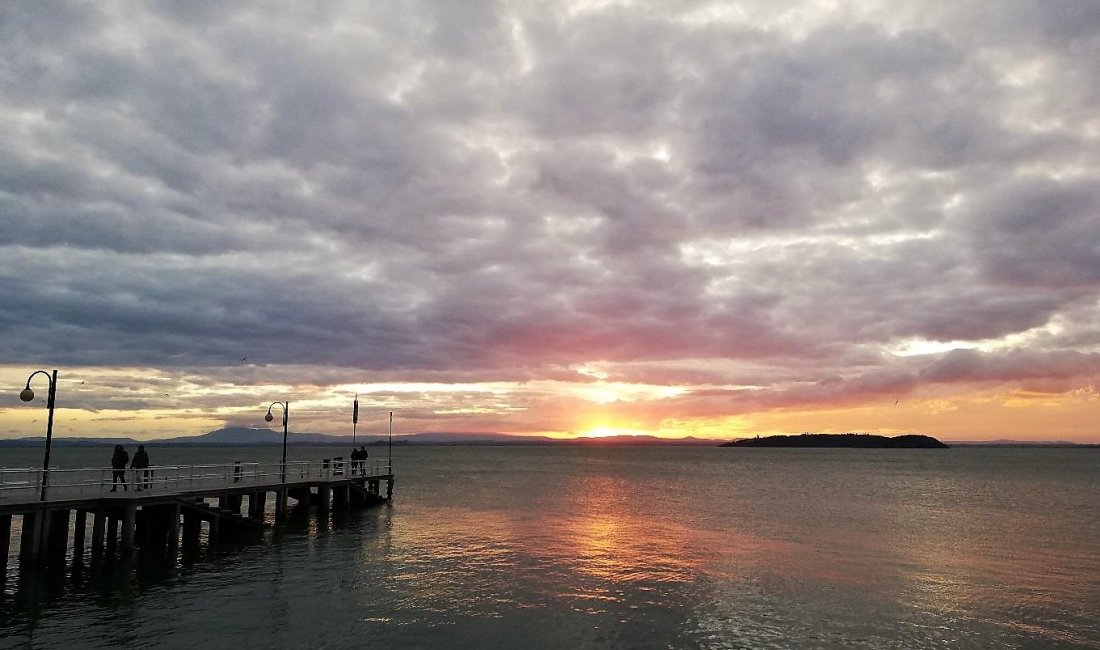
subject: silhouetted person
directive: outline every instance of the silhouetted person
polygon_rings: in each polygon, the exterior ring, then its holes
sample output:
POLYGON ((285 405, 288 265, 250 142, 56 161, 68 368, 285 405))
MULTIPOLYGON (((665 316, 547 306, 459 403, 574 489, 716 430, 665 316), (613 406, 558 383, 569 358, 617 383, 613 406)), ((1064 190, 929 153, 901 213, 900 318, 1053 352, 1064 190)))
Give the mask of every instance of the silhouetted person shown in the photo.
POLYGON ((121 482, 124 490, 127 491, 127 483, 125 475, 126 466, 129 460, 129 455, 124 449, 122 445, 116 445, 114 451, 111 461, 113 472, 112 487, 111 492, 117 491, 117 483, 121 482))
POLYGON ((362 461, 364 457, 361 451, 353 447, 350 458, 352 459, 353 474, 357 470, 361 470, 363 465, 362 461))
POLYGON ((139 445, 135 453, 131 464, 131 468, 137 470, 141 470, 142 474, 139 480, 137 471, 135 475, 136 490, 140 491, 144 488, 149 488, 149 482, 150 472, 147 468, 149 467, 149 457, 143 445, 139 445))
POLYGON ((368 452, 365 448, 365 446, 361 446, 359 450, 359 462, 360 468, 362 473, 366 474, 366 461, 369 455, 368 452))

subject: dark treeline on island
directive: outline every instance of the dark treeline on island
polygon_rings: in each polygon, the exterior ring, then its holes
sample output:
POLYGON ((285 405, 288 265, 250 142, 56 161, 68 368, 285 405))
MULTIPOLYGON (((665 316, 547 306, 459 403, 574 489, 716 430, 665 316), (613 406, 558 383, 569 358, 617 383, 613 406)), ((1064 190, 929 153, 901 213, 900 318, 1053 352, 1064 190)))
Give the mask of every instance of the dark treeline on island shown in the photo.
POLYGON ((842 434, 814 434, 807 433, 798 435, 779 435, 744 439, 723 443, 721 447, 809 448, 948 448, 948 446, 935 438, 924 435, 901 435, 893 437, 871 434, 846 433, 842 434))

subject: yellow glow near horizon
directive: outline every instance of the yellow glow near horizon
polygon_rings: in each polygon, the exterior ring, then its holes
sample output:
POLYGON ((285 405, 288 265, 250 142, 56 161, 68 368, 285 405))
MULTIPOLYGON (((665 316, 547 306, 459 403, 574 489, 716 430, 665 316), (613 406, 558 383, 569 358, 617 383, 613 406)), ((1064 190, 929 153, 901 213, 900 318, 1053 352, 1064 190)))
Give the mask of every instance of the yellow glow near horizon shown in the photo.
POLYGON ((585 438, 601 438, 618 436, 656 435, 658 432, 645 431, 634 429, 613 427, 609 426, 598 426, 582 431, 578 436, 585 438))
POLYGON ((609 427, 597 427, 581 433, 581 437, 590 438, 598 438, 619 435, 619 431, 609 427))

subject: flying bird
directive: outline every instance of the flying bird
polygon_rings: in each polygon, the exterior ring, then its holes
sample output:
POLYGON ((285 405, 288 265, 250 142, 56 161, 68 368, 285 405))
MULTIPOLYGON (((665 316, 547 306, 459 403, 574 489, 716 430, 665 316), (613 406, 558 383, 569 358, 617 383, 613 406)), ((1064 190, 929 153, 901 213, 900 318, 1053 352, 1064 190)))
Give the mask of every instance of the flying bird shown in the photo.
POLYGON ((246 355, 246 357, 242 357, 240 360, 240 362, 242 362, 246 361, 247 357, 246 355))

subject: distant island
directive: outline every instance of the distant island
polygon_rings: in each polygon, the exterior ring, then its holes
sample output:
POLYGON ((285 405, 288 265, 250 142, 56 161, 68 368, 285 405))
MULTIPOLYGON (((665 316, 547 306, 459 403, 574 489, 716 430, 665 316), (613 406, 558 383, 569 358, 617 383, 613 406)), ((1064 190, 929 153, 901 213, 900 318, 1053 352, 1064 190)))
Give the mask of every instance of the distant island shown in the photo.
POLYGON ((941 449, 950 447, 935 438, 924 435, 901 435, 893 437, 871 434, 846 433, 842 434, 816 434, 806 433, 798 435, 779 435, 744 439, 723 443, 722 447, 802 448, 904 448, 941 449))

